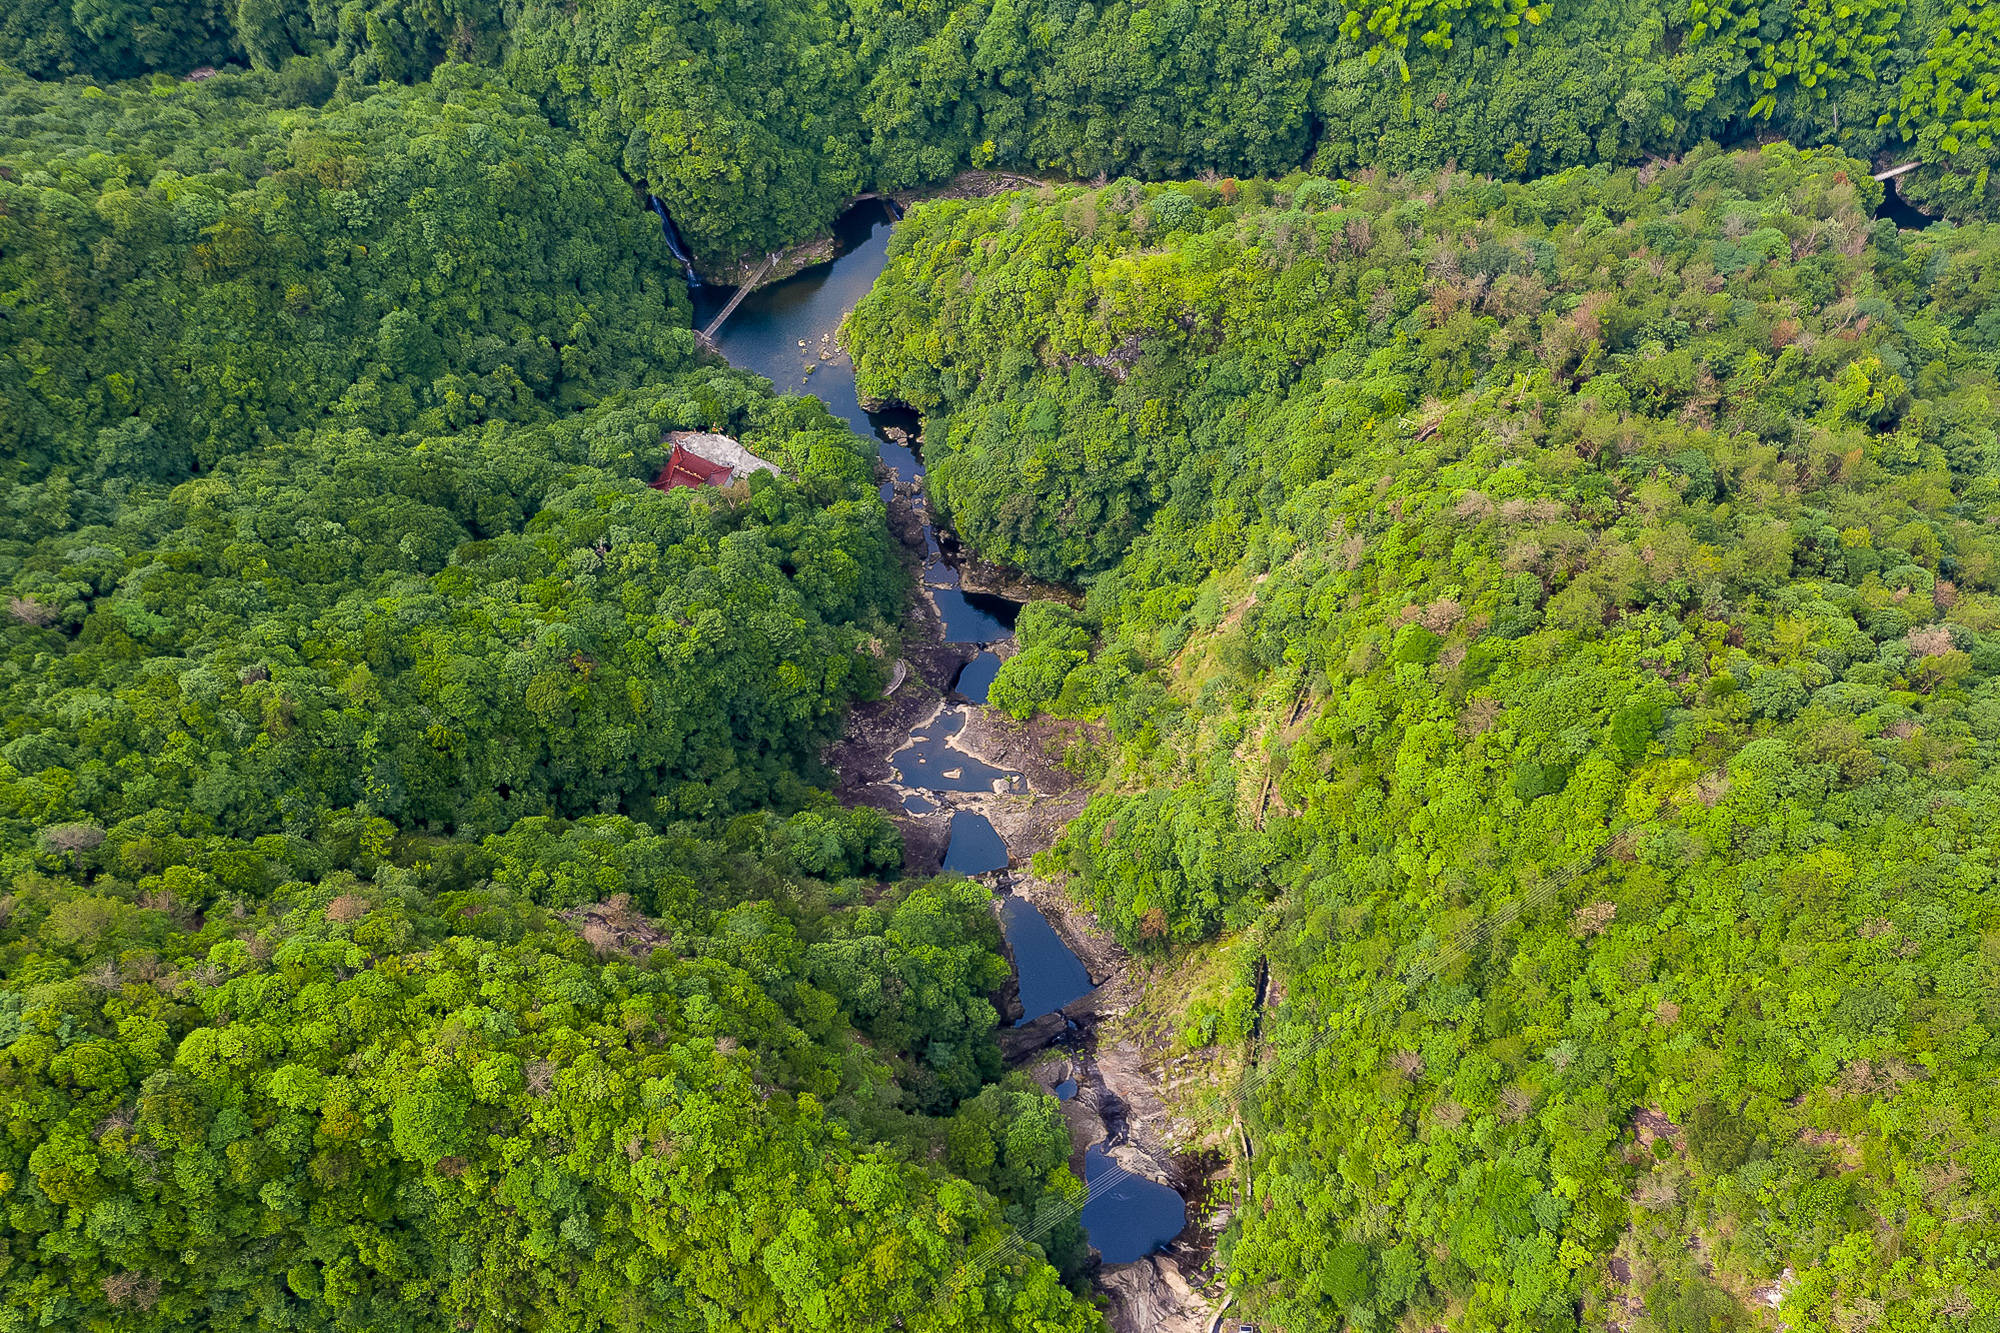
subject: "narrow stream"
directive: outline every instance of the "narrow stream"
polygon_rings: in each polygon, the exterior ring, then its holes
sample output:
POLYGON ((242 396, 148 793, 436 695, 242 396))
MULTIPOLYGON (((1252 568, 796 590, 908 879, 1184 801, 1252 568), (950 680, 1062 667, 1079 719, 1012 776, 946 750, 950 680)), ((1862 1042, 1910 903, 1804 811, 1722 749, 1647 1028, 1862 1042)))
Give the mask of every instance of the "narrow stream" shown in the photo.
POLYGON ((664 204, 657 196, 646 195, 648 206, 659 217, 665 242, 670 252, 682 268, 691 292, 700 289, 702 284, 694 268, 691 255, 684 243, 664 204))
MULTIPOLYGON (((921 424, 912 412, 869 413, 859 405, 851 363, 834 341, 841 318, 868 290, 884 266, 893 219, 885 205, 869 201, 850 210, 836 226, 836 259, 748 295, 716 337, 716 346, 731 363, 769 378, 780 392, 811 392, 859 433, 874 437, 894 480, 884 485, 885 501, 899 485, 921 484, 923 460, 912 446, 921 424)), ((904 809, 914 815, 953 810, 943 869, 970 876, 1009 868, 1010 850, 987 816, 955 806, 954 796, 1026 792, 1023 775, 984 762, 954 745, 976 707, 984 707, 1019 607, 1006 599, 965 591, 929 520, 928 506, 918 494, 926 553, 919 579, 938 612, 947 642, 979 645, 980 651, 962 668, 940 710, 915 726, 888 760, 905 792, 904 809)), ((1058 1010, 1093 991, 1088 971, 1036 906, 1009 893, 1000 901, 1000 922, 1016 961, 1025 1022, 1058 1010)), ((1125 1177, 1090 1201, 1081 1215, 1088 1238, 1109 1264, 1137 1259, 1169 1242, 1184 1227, 1185 1203, 1171 1188, 1139 1177, 1125 1177)), ((701 286, 691 291, 698 328, 714 317, 733 292, 701 286)), ((1110 1139, 1087 1150, 1086 1173, 1093 1182, 1115 1166, 1106 1149, 1123 1136, 1122 1120, 1110 1139)), ((1079 1091, 1071 1080, 1057 1091, 1065 1101, 1079 1091)), ((671 220, 660 210, 671 242, 671 220)))
MULTIPOLYGON (((885 265, 893 220, 888 206, 870 200, 852 208, 835 224, 836 259, 751 293, 717 334, 716 346, 732 364, 768 377, 779 391, 812 393, 858 433, 873 437, 894 478, 884 486, 885 500, 896 484, 921 482, 924 466, 912 444, 921 422, 909 411, 866 412, 858 401, 852 364, 834 340, 842 317, 865 295, 885 265)), ((904 803, 910 813, 927 813, 951 804, 937 793, 1023 791, 1022 776, 987 765, 953 746, 974 704, 982 704, 1000 660, 991 647, 1009 640, 1018 606, 1008 600, 962 590, 958 570, 948 562, 924 504, 918 500, 926 551, 920 578, 944 625, 946 642, 982 645, 963 701, 948 702, 942 712, 911 732, 910 741, 890 759, 903 785, 914 790, 904 803)), ((943 868, 971 875, 1006 868, 1010 856, 1004 842, 985 815, 956 810, 943 868)), ((731 289, 704 287, 691 292, 698 326, 713 318, 734 294, 731 289)))

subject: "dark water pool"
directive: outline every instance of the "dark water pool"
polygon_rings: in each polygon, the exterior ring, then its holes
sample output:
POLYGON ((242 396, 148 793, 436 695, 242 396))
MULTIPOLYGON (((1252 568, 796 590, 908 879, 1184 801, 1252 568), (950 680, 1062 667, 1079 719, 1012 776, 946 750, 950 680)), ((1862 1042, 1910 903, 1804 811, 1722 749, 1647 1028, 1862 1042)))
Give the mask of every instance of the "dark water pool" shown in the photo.
POLYGON ((1025 899, 1007 895, 1000 902, 1000 921, 1017 962, 1024 1022, 1051 1013, 1094 989, 1087 971, 1039 910, 1025 899))
POLYGON ((985 815, 958 810, 952 815, 949 839, 942 866, 943 870, 966 875, 974 875, 1007 868, 1010 856, 1004 842, 985 815))
POLYGON ((1886 181, 1885 197, 1875 216, 1893 221, 1899 229, 1923 229, 1936 220, 1913 207, 1901 196, 1895 180, 1886 181))
POLYGON ((962 711, 946 710, 929 724, 911 730, 909 743, 890 756, 890 763, 903 785, 936 791, 989 792, 1019 789, 1020 775, 986 764, 953 747, 951 741, 965 726, 966 716, 962 711))
POLYGON ((1076 1096, 1079 1087, 1075 1079, 1064 1079, 1057 1083, 1053 1090, 1055 1095, 1059 1101, 1067 1101, 1076 1096))
POLYGON ((933 588, 932 593, 944 625, 946 641, 954 643, 988 643, 1011 636, 1020 608, 1019 604, 997 596, 960 590, 955 588, 933 588))
POLYGON ((953 683, 953 688, 972 702, 983 704, 987 702, 990 686, 1001 665, 1001 659, 989 649, 980 653, 963 667, 953 683))
MULTIPOLYGON (((1181 1196, 1169 1187, 1141 1177, 1127 1175, 1089 1201, 1082 1211, 1082 1222, 1089 1239, 1107 1264, 1131 1262, 1159 1248, 1179 1234, 1186 1224, 1186 1206, 1181 1196)), ((1094 1186, 1121 1168, 1101 1145, 1086 1150, 1086 1183, 1094 1186)))
POLYGON ((1011 636, 1020 610, 1020 603, 994 595, 962 590, 960 571, 948 561, 934 529, 927 525, 925 531, 926 555, 921 578, 939 611, 948 643, 990 643, 1011 636))
MULTIPOLYGON (((875 435, 876 422, 857 403, 852 365, 833 341, 841 319, 867 292, 884 267, 893 223, 887 208, 871 200, 849 210, 835 226, 836 258, 749 295, 718 334, 717 347, 730 363, 768 377, 779 391, 815 394, 864 438, 875 435)), ((706 287, 693 291, 695 326, 705 328, 733 294, 733 289, 706 287)))

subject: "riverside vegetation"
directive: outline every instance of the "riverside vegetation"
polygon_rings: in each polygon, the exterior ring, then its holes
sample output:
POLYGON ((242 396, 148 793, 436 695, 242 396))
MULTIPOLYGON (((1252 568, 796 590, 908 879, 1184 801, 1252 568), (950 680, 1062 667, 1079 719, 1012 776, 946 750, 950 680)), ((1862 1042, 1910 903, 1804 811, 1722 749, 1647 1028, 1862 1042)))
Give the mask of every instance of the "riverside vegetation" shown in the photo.
POLYGON ((819 754, 886 678, 907 596, 865 443, 823 409, 704 356, 647 193, 663 198, 707 265, 812 234, 856 191, 939 183, 966 166, 1214 180, 1075 187, 917 209, 850 333, 863 389, 924 409, 934 498, 973 549, 1087 595, 1028 607, 994 702, 1102 722, 1101 792, 1049 861, 1140 952, 1236 950, 1186 1016, 1182 1045, 1239 1044, 1252 1026, 1251 940, 1279 977, 1245 1208, 1223 1244, 1244 1307, 1287 1327, 1559 1328, 1619 1315, 1672 1331, 1744 1325, 1780 1273, 1793 1328, 1975 1326, 1995 1309, 1991 748, 2000 731, 1994 538, 1993 25, 1966 8, 1242 7, 427 5, 23 0, 0 18, 0 1329, 1095 1329, 1066 1134, 1053 1101, 1000 1066, 988 995, 1007 973, 983 889, 906 877, 894 824, 829 799, 819 754), (784 468, 723 494, 649 489, 673 429, 724 430, 784 468), (1467 922, 1546 883, 1560 890, 1404 1002, 1394 982, 1467 922), (1966 223, 1903 234, 1871 220, 1878 154, 1921 157, 1910 197, 1966 223), (1702 142, 1770 132, 1822 147, 1725 154, 1702 142))
POLYGON ((1226 1259, 1244 1305, 1280 1327, 1750 1328, 1777 1298, 1791 1329, 1978 1327, 1997 1313, 1998 1070, 2000 539, 1994 536, 2000 233, 1981 225, 1906 233, 1870 218, 1881 189, 1840 153, 1779 146, 1638 171, 1585 168, 1521 186, 1464 175, 1051 189, 917 210, 849 330, 862 390, 924 409, 935 501, 972 548, 1088 590, 1082 608, 1031 604, 990 697, 1008 710, 1100 719, 1114 739, 1099 795, 1045 859, 1131 948, 1161 956, 1225 937, 1228 968, 1184 1014, 1183 1047, 1243 1041, 1258 938, 1287 994, 1264 1028, 1270 1070, 1242 1108, 1255 1151, 1226 1259), (1500 923, 1455 953, 1448 942, 1489 916, 1500 923))
POLYGON ((891 635, 902 594, 866 445, 819 406, 694 358, 687 304, 655 222, 620 180, 518 98, 463 67, 326 112, 273 105, 264 79, 80 90, 10 80, 0 92, 0 286, 6 297, 4 577, 0 792, 7 892, 0 900, 1 1328, 1091 1328, 1095 1315, 1061 1281, 1083 1258, 1077 1226, 941 1297, 968 1254, 1079 1192, 1054 1104, 1002 1078, 987 995, 1006 975, 985 892, 962 882, 900 883, 900 836, 879 814, 838 809, 812 787, 848 700, 884 677, 867 638, 891 635), (786 468, 731 499, 651 490, 666 428, 728 429, 786 468))

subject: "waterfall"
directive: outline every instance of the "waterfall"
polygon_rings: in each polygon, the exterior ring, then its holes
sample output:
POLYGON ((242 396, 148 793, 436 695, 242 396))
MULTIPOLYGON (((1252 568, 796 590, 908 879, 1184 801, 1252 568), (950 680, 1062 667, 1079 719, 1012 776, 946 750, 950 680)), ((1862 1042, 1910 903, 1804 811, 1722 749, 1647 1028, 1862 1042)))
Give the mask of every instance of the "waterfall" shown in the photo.
POLYGON ((674 257, 683 267, 689 287, 697 287, 701 285, 693 266, 691 256, 677 230, 664 204, 657 196, 648 194, 647 198, 649 206, 661 219, 663 235, 670 251, 674 257))

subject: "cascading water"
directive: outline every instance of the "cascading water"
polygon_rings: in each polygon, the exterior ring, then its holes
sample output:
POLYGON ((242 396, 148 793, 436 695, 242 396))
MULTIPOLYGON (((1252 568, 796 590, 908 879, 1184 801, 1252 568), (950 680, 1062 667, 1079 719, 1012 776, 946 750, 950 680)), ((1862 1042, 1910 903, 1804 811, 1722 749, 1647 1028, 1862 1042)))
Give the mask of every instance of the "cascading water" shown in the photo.
MULTIPOLYGON (((859 433, 873 436, 897 481, 911 484, 923 478, 923 463, 903 428, 889 429, 892 419, 867 413, 858 402, 851 365, 834 340, 841 317, 867 291, 886 263, 888 239, 896 213, 890 200, 857 205, 836 225, 837 259, 749 294, 717 337, 718 348, 731 363, 769 377, 780 391, 812 392, 859 433)), ((911 815, 953 811, 943 868, 970 875, 1006 869, 1011 852, 986 815, 956 805, 970 797, 1025 792, 1023 775, 981 761, 954 744, 985 695, 1001 660, 993 648, 1011 637, 1016 603, 966 590, 921 505, 925 554, 918 580, 937 611, 945 642, 978 647, 936 712, 914 725, 888 759, 911 815)), ((1165 1185, 1118 1170, 1110 1152, 1124 1140, 1123 1120, 1089 1151, 1085 1173, 1098 1188, 1082 1215, 1086 1233, 1109 1263, 1133 1259, 1161 1247, 1181 1230, 1186 1215, 1180 1195, 1165 1185)), ((1001 900, 1001 924, 1015 956, 1025 1022, 1061 1009, 1094 989, 1088 971, 1044 915, 1026 899, 1010 893, 1001 900)), ((697 322, 728 299, 726 290, 712 288, 697 300, 697 322)), ((662 205, 654 199, 676 256, 685 255, 662 205)))
POLYGON ((679 234, 664 203, 656 196, 648 194, 647 198, 649 206, 660 217, 664 237, 671 253, 683 268, 690 288, 702 286, 692 263, 691 254, 679 234))

